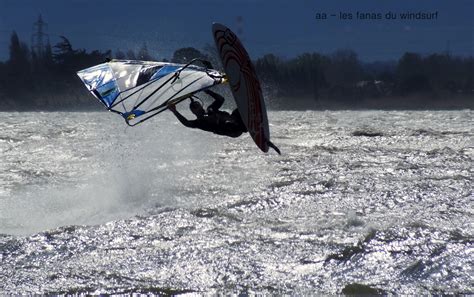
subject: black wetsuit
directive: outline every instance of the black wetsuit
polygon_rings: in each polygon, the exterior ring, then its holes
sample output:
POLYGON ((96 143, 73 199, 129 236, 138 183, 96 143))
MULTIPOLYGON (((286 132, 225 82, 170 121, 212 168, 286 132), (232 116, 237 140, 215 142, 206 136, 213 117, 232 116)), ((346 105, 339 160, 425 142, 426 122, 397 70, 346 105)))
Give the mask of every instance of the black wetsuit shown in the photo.
POLYGON ((230 114, 224 111, 220 111, 219 108, 224 104, 224 98, 218 94, 208 90, 204 91, 215 99, 213 103, 207 108, 207 112, 201 117, 199 117, 195 120, 188 120, 178 112, 174 112, 175 115, 182 124, 187 127, 200 129, 206 131, 212 132, 219 135, 223 135, 231 137, 239 137, 243 132, 248 132, 242 120, 238 109, 236 109, 230 114))

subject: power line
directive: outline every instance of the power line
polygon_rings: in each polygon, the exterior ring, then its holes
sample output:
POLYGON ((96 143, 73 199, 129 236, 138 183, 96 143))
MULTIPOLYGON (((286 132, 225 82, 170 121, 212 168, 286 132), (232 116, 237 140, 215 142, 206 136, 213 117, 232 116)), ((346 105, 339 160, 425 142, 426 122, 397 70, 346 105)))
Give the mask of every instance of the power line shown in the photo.
POLYGON ((33 32, 31 39, 31 43, 32 51, 38 55, 39 56, 43 56, 46 50, 46 46, 49 45, 49 35, 43 31, 48 29, 48 24, 43 21, 40 13, 38 21, 34 23, 33 28, 33 32))

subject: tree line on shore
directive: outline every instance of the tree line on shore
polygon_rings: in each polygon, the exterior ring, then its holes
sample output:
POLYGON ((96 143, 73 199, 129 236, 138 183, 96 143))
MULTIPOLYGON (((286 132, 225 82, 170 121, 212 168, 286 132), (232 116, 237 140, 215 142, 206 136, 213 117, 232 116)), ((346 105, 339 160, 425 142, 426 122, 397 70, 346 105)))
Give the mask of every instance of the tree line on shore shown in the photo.
MULTIPOLYGON (((474 58, 453 56, 447 53, 424 55, 416 53, 406 53, 397 61, 362 63, 353 50, 337 50, 333 54, 305 53, 290 59, 284 59, 272 54, 264 55, 253 62, 261 80, 263 89, 266 96, 283 108, 302 106, 317 108, 444 108, 472 108, 474 104, 474 58)), ((64 35, 59 42, 53 46, 46 45, 40 52, 31 49, 13 32, 10 39, 8 60, 0 63, 0 110, 43 110, 96 109, 100 107, 91 97, 76 75, 76 71, 101 63, 110 58, 122 59, 157 60, 149 52, 145 43, 138 51, 107 51, 75 49, 64 35)), ((216 68, 220 68, 216 52, 212 46, 207 46, 202 50, 188 47, 176 50, 169 62, 184 63, 196 57, 210 60, 216 68)))

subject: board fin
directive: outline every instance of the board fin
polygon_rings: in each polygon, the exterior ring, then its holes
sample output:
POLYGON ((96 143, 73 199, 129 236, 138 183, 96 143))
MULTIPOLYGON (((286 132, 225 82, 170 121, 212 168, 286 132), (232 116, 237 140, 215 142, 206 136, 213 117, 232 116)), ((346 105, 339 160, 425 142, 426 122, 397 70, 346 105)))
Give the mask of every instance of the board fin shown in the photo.
POLYGON ((280 156, 281 154, 281 152, 279 148, 270 141, 268 139, 267 142, 268 146, 275 150, 280 156))

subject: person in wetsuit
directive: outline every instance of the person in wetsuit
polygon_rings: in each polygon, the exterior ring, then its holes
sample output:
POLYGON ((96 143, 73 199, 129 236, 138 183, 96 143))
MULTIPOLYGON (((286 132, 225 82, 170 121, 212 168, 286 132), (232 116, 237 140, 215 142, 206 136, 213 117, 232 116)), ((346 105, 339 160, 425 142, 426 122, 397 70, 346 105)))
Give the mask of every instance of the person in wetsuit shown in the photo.
POLYGON ((212 132, 219 135, 223 135, 235 138, 240 136, 244 133, 248 131, 240 116, 238 109, 236 109, 230 114, 227 112, 219 110, 223 104, 225 99, 220 95, 210 90, 204 92, 214 98, 214 102, 205 110, 199 102, 191 99, 190 108, 191 112, 198 118, 194 120, 189 120, 179 113, 173 103, 169 103, 168 107, 183 125, 190 128, 197 128, 206 131, 212 132))

